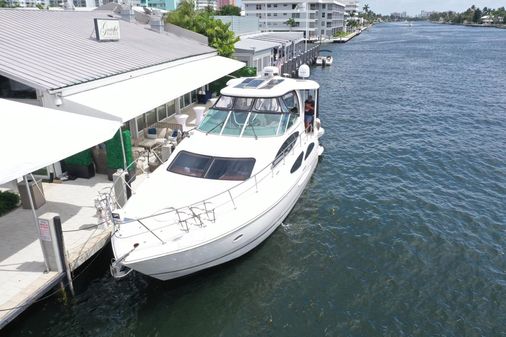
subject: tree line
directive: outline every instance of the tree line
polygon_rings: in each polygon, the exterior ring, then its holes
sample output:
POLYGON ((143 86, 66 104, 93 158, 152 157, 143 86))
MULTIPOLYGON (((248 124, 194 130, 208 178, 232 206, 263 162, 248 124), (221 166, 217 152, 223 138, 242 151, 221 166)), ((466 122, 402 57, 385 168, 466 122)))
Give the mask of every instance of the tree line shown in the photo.
POLYGON ((170 23, 195 32, 204 35, 208 37, 209 45, 217 50, 218 54, 222 56, 229 57, 234 53, 235 49, 234 45, 239 39, 230 28, 230 24, 226 24, 219 20, 213 18, 214 15, 240 15, 240 8, 236 7, 237 9, 231 8, 236 6, 225 6, 218 12, 213 11, 209 5, 206 9, 198 10, 197 11, 194 0, 182 0, 175 11, 170 12, 166 18, 166 22, 170 23), (238 9, 238 14, 236 14, 238 9))
POLYGON ((505 7, 502 7, 495 9, 485 7, 482 9, 473 5, 464 12, 460 13, 452 11, 442 12, 435 12, 430 15, 429 19, 432 21, 436 21, 459 24, 470 23, 474 23, 479 24, 483 23, 483 17, 488 16, 493 23, 498 24, 506 24, 506 12, 505 7))

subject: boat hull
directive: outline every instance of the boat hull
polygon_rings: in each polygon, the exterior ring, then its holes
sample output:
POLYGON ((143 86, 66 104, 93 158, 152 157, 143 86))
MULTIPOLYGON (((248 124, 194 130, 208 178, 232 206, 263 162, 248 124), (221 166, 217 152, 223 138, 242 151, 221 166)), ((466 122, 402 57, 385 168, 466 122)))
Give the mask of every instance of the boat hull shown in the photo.
POLYGON ((292 187, 278 202, 254 219, 221 237, 193 248, 157 257, 124 264, 125 266, 152 277, 162 280, 168 280, 191 274, 229 261, 239 257, 249 252, 269 237, 288 215, 296 203, 310 179, 316 167, 318 155, 315 153, 311 160, 307 162, 300 176, 292 187))

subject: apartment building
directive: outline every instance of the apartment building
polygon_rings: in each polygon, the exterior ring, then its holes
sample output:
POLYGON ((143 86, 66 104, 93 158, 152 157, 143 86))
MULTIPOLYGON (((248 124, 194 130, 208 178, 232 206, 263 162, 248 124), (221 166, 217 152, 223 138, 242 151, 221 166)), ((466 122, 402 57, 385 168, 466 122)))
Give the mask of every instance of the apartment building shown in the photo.
POLYGON ((341 1, 345 6, 345 12, 351 15, 353 13, 358 13, 360 10, 358 1, 354 0, 341 0, 341 1))
POLYGON ((217 5, 218 9, 220 9, 225 6, 229 5, 236 6, 236 1, 234 0, 217 0, 217 5))
POLYGON ((345 27, 344 19, 345 5, 335 0, 319 0, 315 1, 293 0, 271 0, 267 1, 253 0, 242 0, 246 16, 256 16, 259 20, 259 29, 262 31, 292 31, 303 32, 305 37, 312 39, 324 39, 331 38, 337 31, 344 31, 345 27), (293 19, 293 24, 290 25, 289 19, 293 19))
POLYGON ((196 8, 197 10, 201 10, 205 9, 210 8, 215 11, 218 9, 217 6, 217 1, 215 0, 196 0, 195 3, 196 8))

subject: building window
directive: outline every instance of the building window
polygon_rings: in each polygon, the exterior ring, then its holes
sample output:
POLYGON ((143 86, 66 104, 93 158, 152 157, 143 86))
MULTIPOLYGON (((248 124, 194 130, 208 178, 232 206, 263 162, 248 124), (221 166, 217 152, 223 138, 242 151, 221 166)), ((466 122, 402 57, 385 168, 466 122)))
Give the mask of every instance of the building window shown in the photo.
POLYGON ((150 126, 156 123, 157 122, 157 118, 156 109, 154 109, 146 113, 146 125, 149 126, 150 126))
POLYGON ((261 10, 262 8, 263 7, 259 4, 256 5, 256 10, 261 10))
POLYGON ((176 111, 175 100, 171 100, 167 105, 167 115, 170 116, 176 113, 176 111))
POLYGON ((270 8, 271 8, 271 4, 268 4, 267 7, 270 8))
POLYGON ((325 13, 322 12, 322 18, 325 18, 325 13))
POLYGON ((167 117, 167 113, 166 104, 162 105, 157 108, 157 118, 159 121, 165 119, 167 117))
POLYGON ((277 16, 277 13, 274 13, 273 16, 277 16))
POLYGON ((31 99, 37 99, 37 97, 35 89, 16 81, 0 75, 0 98, 8 98, 31 99))
POLYGON ((192 94, 191 101, 193 103, 197 103, 198 98, 197 94, 198 96, 198 90, 193 90, 191 94, 192 94))
POLYGON ((268 13, 267 16, 271 16, 271 13, 268 13))
POLYGON ((322 9, 326 9, 326 4, 322 4, 322 9))
POLYGON ((140 132, 141 131, 146 127, 146 124, 144 118, 144 114, 136 118, 137 130, 138 131, 140 132))
POLYGON ((276 8, 279 6, 276 4, 274 4, 273 7, 276 8))

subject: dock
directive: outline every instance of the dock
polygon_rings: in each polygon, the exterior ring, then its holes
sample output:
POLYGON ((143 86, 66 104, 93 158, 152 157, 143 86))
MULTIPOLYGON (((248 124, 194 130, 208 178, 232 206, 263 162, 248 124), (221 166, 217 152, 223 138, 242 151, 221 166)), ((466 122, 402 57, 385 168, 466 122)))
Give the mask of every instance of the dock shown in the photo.
MULTIPOLYGON (((43 297, 60 282, 67 283, 66 275, 53 271, 47 272, 40 243, 38 230, 34 222, 33 214, 31 209, 23 209, 21 206, 0 218, 0 235, 3 240, 0 250, 0 281, 2 288, 0 295, 0 330, 4 327, 32 304, 43 297)), ((79 179, 56 182, 42 182, 42 188, 47 202, 35 211, 38 217, 47 212, 54 212, 59 214, 61 219, 66 254, 71 271, 75 270, 101 250, 109 242, 113 225, 101 224, 95 206, 95 200, 98 196, 100 191, 108 190, 112 185, 105 174, 97 174, 89 179, 79 179)), ((196 116, 191 106, 180 111, 189 116, 184 128, 188 130, 196 126, 196 116)), ((148 177, 150 173, 138 173, 135 180, 132 184, 133 190, 148 177)), ((169 116, 167 122, 175 122, 174 116, 169 116)), ((210 107, 210 102, 205 107, 210 107)))
POLYGON ((369 26, 366 26, 352 33, 345 37, 337 38, 332 39, 332 42, 335 43, 345 43, 351 40, 357 36, 361 34, 361 33, 369 28, 369 26))
MULTIPOLYGON (((0 234, 4 242, 0 247, 0 281, 2 285, 2 291, 0 295, 0 328, 2 328, 53 287, 62 279, 63 275, 57 272, 45 272, 46 268, 43 255, 39 241, 39 235, 30 209, 24 209, 20 207, 5 215, 0 218, 0 234)), ((98 222, 94 202, 99 190, 112 185, 105 175, 98 175, 90 179, 79 179, 57 183, 43 183, 43 187, 46 203, 36 211, 38 217, 47 212, 55 212, 60 214, 62 224, 65 246, 71 270, 75 270, 104 246, 109 240, 111 228, 106 226, 97 226, 98 222)))

